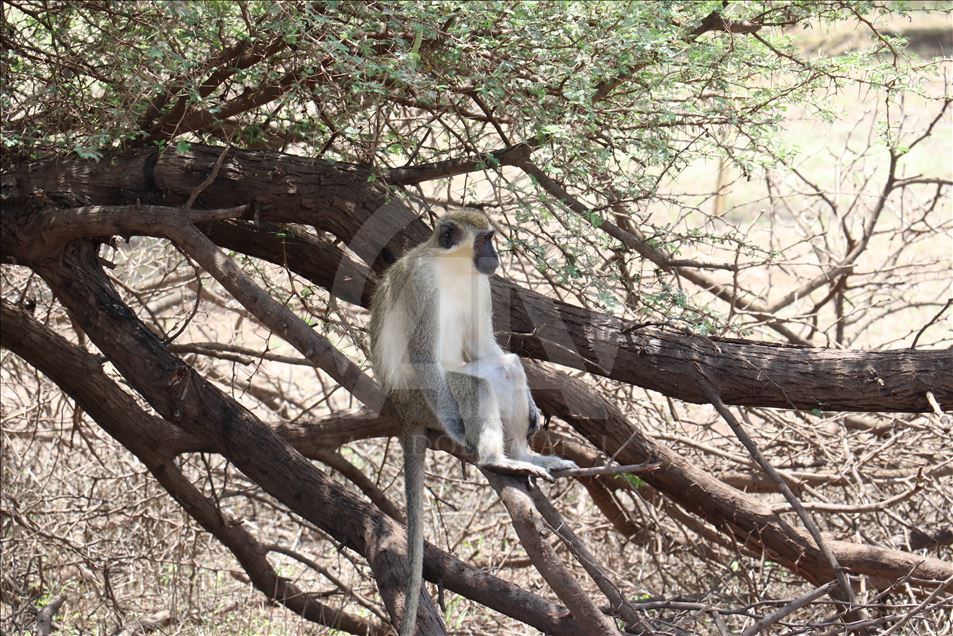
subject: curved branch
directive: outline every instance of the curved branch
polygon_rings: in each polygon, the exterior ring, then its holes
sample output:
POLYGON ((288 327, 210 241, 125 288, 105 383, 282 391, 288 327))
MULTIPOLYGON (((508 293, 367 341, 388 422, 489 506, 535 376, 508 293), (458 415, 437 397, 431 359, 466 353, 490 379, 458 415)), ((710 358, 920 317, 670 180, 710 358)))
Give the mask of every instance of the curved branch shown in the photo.
MULTIPOLYGON (((121 414, 136 405, 134 400, 107 377, 101 368, 102 358, 86 352, 38 323, 25 312, 2 301, 2 346, 10 349, 46 374, 77 400, 99 422, 114 412, 121 414)), ((427 543, 425 549, 424 577, 456 593, 548 633, 569 635, 576 633, 575 621, 564 608, 470 565, 427 543)), ((337 540, 365 555, 372 564, 378 543, 385 545, 392 563, 381 566, 393 568, 397 577, 395 546, 402 552, 406 539, 401 527, 379 511, 314 471, 334 503, 324 504, 306 497, 291 502, 290 509, 313 520, 315 515, 324 520, 316 523, 337 540)), ((160 418, 144 414, 140 417, 120 417, 109 421, 118 427, 105 429, 128 448, 146 448, 168 466, 173 455, 188 450, 206 450, 231 455, 244 452, 233 445, 222 445, 233 437, 217 438, 187 433, 160 418)), ((321 451, 360 437, 394 434, 396 423, 360 412, 333 417, 312 426, 279 426, 275 429, 308 455, 315 456, 321 451)), ((224 410, 214 407, 217 400, 201 410, 207 426, 219 426, 232 421, 231 408, 224 410)), ((269 470, 268 445, 247 451, 262 470, 269 470)), ((126 355, 142 368, 135 377, 159 372, 148 364, 149 358, 136 359, 136 349, 126 355)), ((121 339, 127 331, 114 316, 105 320, 121 339)), ((155 395, 176 390, 165 382, 158 382, 149 392, 155 395)), ((295 480, 283 465, 274 475, 274 480, 295 480)), ((285 493, 293 493, 305 486, 289 483, 285 493)), ((215 392, 210 386, 201 386, 202 391, 215 392)), ((150 333, 145 341, 155 342, 150 333)))
MULTIPOLYGON (((650 330, 637 330, 615 317, 559 302, 496 277, 493 282, 495 321, 510 349, 525 356, 559 363, 664 393, 689 402, 707 402, 695 379, 695 364, 705 371, 726 404, 836 411, 926 412, 931 408, 924 394, 931 390, 942 407, 953 403, 953 351, 846 351, 724 339, 714 339, 650 330)), ((216 179, 195 203, 223 208, 252 203, 263 221, 308 223, 336 236, 377 273, 400 254, 429 235, 427 227, 380 184, 368 181, 369 171, 361 167, 266 152, 232 151, 216 179)), ((100 164, 68 159, 3 176, 2 258, 30 259, 32 234, 15 211, 28 209, 32 191, 43 190, 49 199, 88 200, 107 206, 137 197, 143 202, 183 203, 213 167, 221 149, 194 145, 189 154, 126 152, 100 164)), ((347 276, 337 277, 335 270, 298 265, 299 256, 281 257, 281 240, 248 226, 220 239, 222 247, 240 244, 248 252, 287 266, 332 291, 346 278, 348 289, 359 289, 362 304, 370 291, 353 277, 362 267, 345 259, 347 276)), ((343 260, 343 251, 328 245, 329 255, 343 260)), ((218 241, 214 226, 207 231, 218 241)))

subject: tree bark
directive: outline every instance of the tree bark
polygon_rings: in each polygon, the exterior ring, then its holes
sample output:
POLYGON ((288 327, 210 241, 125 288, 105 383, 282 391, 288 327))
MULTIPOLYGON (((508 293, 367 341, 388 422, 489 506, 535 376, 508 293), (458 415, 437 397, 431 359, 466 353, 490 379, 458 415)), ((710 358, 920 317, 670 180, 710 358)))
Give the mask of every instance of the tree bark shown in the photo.
MULTIPOLYGON (((689 402, 706 402, 698 383, 701 373, 712 383, 726 404, 838 411, 925 412, 931 410, 925 395, 930 390, 942 406, 953 404, 953 350, 844 351, 705 337, 632 328, 623 320, 556 301, 498 278, 493 279, 495 322, 505 345, 520 355, 550 361, 658 391, 689 402)), ((196 206, 222 208, 250 205, 249 216, 258 221, 303 223, 334 235, 378 273, 408 248, 428 236, 427 227, 379 182, 370 180, 371 172, 367 167, 307 159, 278 153, 231 151, 213 182, 197 197, 196 206)), ((195 145, 187 154, 142 150, 125 152, 97 163, 73 159, 26 167, 2 177, 5 198, 3 260, 30 260, 29 241, 13 239, 31 235, 29 217, 15 214, 30 205, 31 193, 42 190, 44 200, 63 205, 142 203, 181 205, 210 172, 222 149, 195 145)), ((248 252, 287 266, 343 297, 366 304, 370 297, 370 288, 359 279, 370 270, 349 260, 333 271, 327 267, 342 251, 326 242, 315 241, 310 246, 322 254, 311 257, 280 251, 283 239, 256 228, 239 236, 232 227, 216 233, 219 224, 205 229, 223 248, 242 244, 248 252)))

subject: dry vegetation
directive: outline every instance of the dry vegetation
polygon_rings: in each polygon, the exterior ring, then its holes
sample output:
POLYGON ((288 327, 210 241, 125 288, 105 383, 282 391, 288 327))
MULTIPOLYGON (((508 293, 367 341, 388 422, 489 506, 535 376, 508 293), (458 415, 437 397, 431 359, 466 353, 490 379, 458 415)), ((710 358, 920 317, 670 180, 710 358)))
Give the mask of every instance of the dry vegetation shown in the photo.
MULTIPOLYGON (((44 608, 60 599, 54 621, 60 634, 327 634, 335 631, 306 621, 256 591, 230 552, 195 523, 137 461, 43 375, 5 348, 2 353, 2 557, 0 627, 8 634, 31 632, 44 608)), ((776 340, 775 321, 818 347, 947 349, 953 345, 949 299, 953 264, 953 206, 950 195, 953 119, 948 108, 894 177, 937 179, 893 191, 845 287, 826 286, 775 311, 771 321, 734 308, 692 285, 658 295, 651 266, 627 270, 622 282, 577 284, 571 276, 541 276, 532 259, 563 262, 567 255, 553 248, 540 255, 519 247, 540 238, 556 246, 586 239, 567 230, 557 207, 530 223, 520 213, 532 183, 513 167, 488 176, 462 175, 417 192, 419 209, 433 214, 457 205, 482 205, 516 247, 503 256, 507 278, 570 303, 596 307, 603 292, 625 301, 608 311, 638 323, 648 303, 682 303, 668 328, 699 327, 714 335, 776 340)), ((886 113, 881 94, 860 91, 836 96, 837 119, 822 122, 813 112, 792 111, 782 134, 798 150, 767 169, 699 162, 662 187, 643 213, 675 235, 708 234, 722 239, 677 257, 739 265, 738 272, 710 270, 712 279, 749 290, 770 306, 851 250, 880 201, 889 166, 878 128, 888 116, 914 139, 941 112, 936 101, 908 98, 901 112, 886 113)), ((859 415, 746 408, 736 412, 830 538, 908 551, 948 562, 953 558, 953 423, 936 413, 859 415)), ((673 633, 736 633, 813 587, 764 555, 752 554, 636 477, 564 480, 543 489, 631 602, 660 601, 642 614, 673 633)), ((351 395, 305 361, 165 240, 135 237, 101 253, 124 300, 160 335, 176 334, 171 349, 265 422, 307 423, 357 406, 351 395)), ((195 486, 264 545, 276 570, 330 605, 383 625, 388 617, 364 560, 266 494, 216 453, 185 453, 176 462, 195 486)), ((429 540, 463 560, 548 598, 552 593, 529 562, 502 504, 479 473, 448 453, 429 453, 429 540)), ((615 404, 646 434, 750 496, 784 509, 786 504, 711 406, 686 404, 647 390, 581 372, 570 373, 615 404)), ((364 360, 366 310, 346 303, 281 267, 239 255, 243 268, 274 297, 314 324, 353 360, 364 360)), ((888 585, 866 576, 858 590, 879 630, 893 624, 895 634, 953 634, 949 592, 931 595, 906 580, 888 585)), ((357 493, 375 491, 401 504, 400 448, 391 437, 349 442, 317 464, 337 483, 357 493), (353 468, 370 478, 363 490, 343 475, 353 468)), ((29 268, 3 266, 3 299, 29 303, 35 319, 95 352, 29 268)), ((527 626, 449 592, 441 596, 447 629, 456 634, 523 634, 527 626)), ((838 630, 837 611, 823 599, 783 619, 766 633, 821 633, 838 630)), ((584 465, 607 459, 557 417, 547 438, 584 465)), ((582 269, 629 267, 604 240, 582 269)), ((577 561, 569 566, 593 597, 602 598, 577 561)), ((950 88, 936 79, 925 92, 950 96, 950 88)), ((549 537, 567 563, 567 546, 549 537)), ((948 37, 949 15, 939 31, 948 37)))

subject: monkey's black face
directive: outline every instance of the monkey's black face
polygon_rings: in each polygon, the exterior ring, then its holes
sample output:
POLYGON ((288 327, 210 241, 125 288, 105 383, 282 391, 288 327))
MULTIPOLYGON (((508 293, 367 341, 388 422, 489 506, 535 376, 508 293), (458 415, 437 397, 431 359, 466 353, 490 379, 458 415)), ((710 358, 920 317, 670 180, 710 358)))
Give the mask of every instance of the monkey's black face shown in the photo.
POLYGON ((499 264, 499 258, 494 248, 492 240, 494 234, 493 230, 477 232, 474 241, 474 263, 475 267, 480 274, 490 275, 495 271, 499 264))

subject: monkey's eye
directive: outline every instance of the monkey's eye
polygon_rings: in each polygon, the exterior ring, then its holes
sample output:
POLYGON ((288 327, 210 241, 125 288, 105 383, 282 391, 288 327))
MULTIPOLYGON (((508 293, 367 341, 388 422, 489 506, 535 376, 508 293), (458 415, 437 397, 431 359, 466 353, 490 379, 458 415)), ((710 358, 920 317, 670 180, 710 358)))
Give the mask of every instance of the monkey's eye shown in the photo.
POLYGON ((441 247, 445 249, 449 249, 455 246, 460 241, 462 232, 455 224, 448 223, 441 226, 439 230, 438 242, 441 247))

